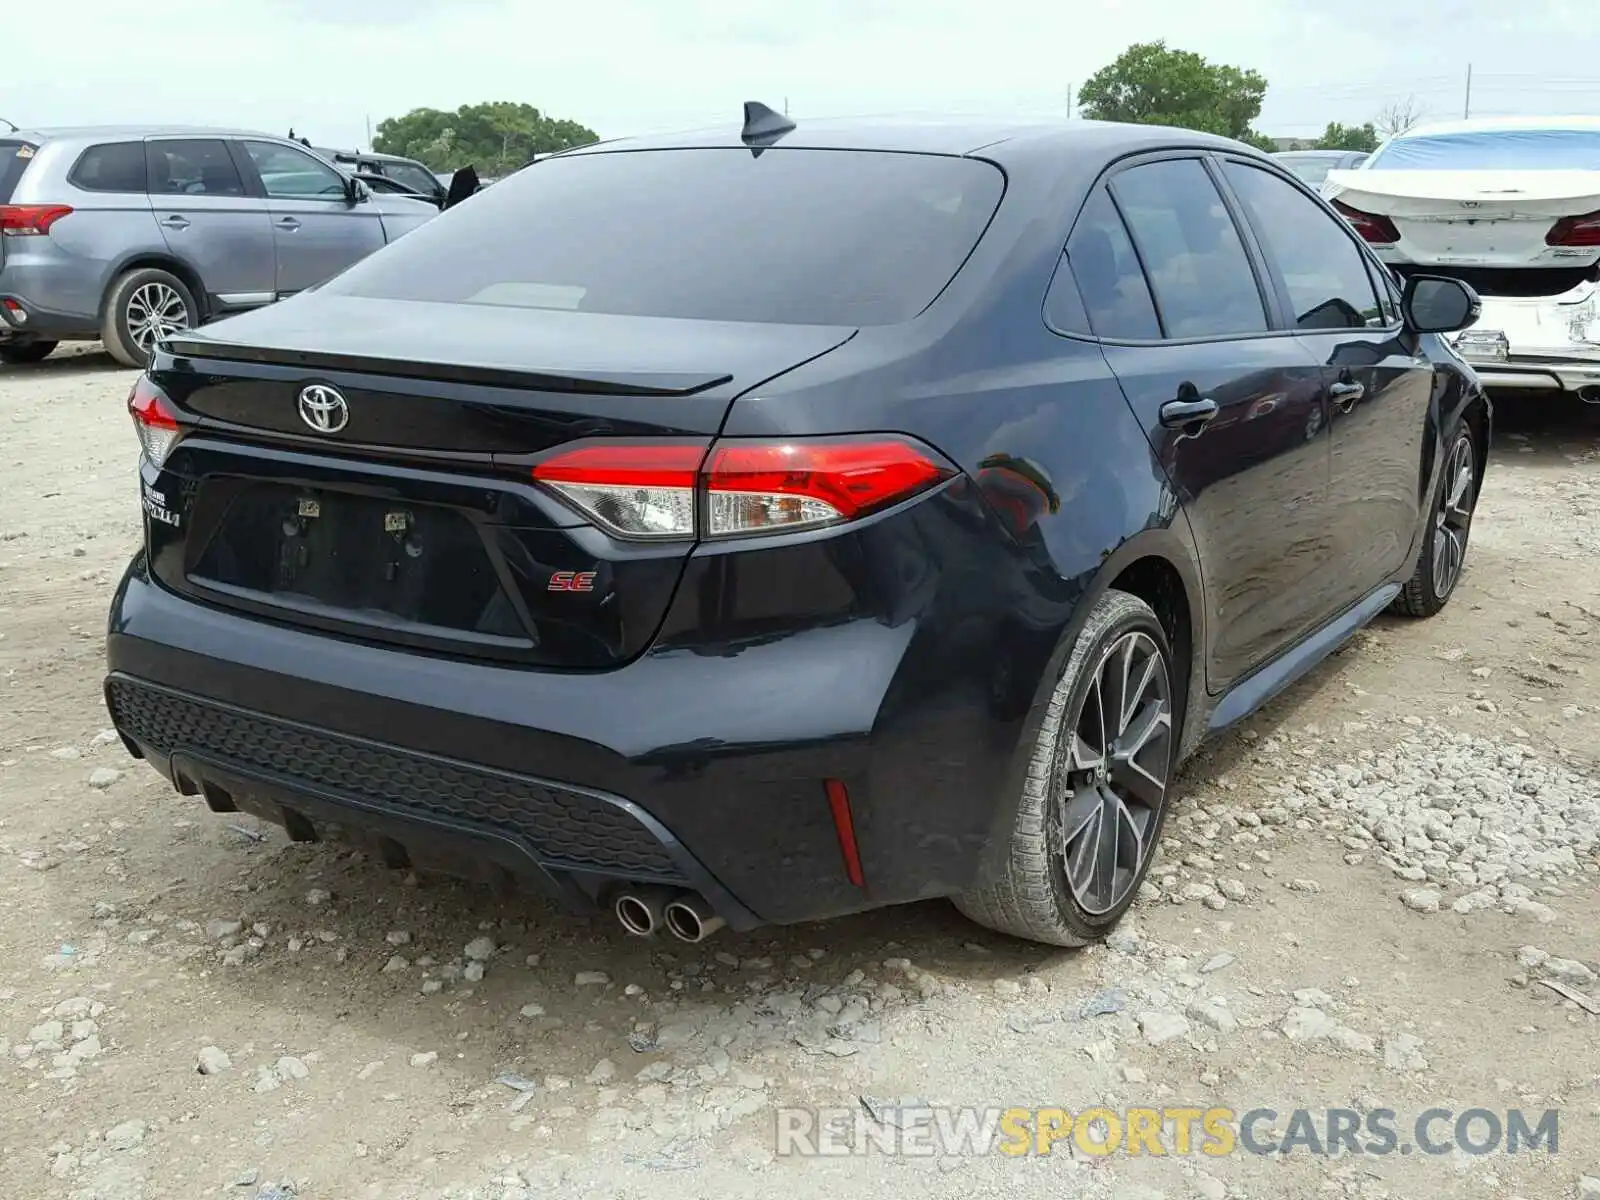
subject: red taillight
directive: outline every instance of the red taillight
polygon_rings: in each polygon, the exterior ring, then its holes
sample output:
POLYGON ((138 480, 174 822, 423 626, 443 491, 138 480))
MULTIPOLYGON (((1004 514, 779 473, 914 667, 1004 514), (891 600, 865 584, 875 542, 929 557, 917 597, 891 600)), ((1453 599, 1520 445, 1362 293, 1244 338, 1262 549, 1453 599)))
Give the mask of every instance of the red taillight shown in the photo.
POLYGON ((133 418, 144 456, 154 466, 161 466, 180 434, 180 427, 171 404, 163 392, 145 375, 141 375, 132 388, 128 400, 128 409, 133 418))
POLYGON ((1565 247, 1600 247, 1600 210, 1585 215, 1565 217, 1556 222, 1548 232, 1545 239, 1547 245, 1565 247))
POLYGON ((1332 206, 1340 212, 1364 240, 1374 244, 1396 244, 1400 239, 1399 231, 1387 216, 1368 213, 1354 208, 1335 199, 1332 206))
POLYGON ((60 205, 0 205, 0 236, 35 236, 47 234, 54 223, 73 212, 72 207, 60 205))
POLYGON ((850 521, 909 497, 955 475, 955 467, 907 438, 876 436, 781 441, 722 439, 707 448, 704 442, 644 444, 591 442, 559 453, 533 468, 533 475, 601 525, 620 536, 642 538, 728 537, 787 531, 850 521))

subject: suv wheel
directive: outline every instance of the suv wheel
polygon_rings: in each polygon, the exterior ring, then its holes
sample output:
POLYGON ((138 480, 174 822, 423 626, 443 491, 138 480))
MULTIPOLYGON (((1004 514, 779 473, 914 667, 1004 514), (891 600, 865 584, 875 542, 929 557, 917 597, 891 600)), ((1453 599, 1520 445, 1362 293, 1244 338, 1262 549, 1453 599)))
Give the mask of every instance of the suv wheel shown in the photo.
POLYGON ((1476 447, 1470 426, 1463 425, 1450 445, 1430 512, 1429 528, 1413 574, 1391 607, 1397 612, 1416 617, 1429 617, 1440 611, 1453 593, 1464 568, 1473 514, 1477 498, 1476 447))
POLYGON ((198 311, 194 296, 186 285, 172 273, 156 268, 140 268, 121 276, 113 285, 108 295, 102 327, 103 340, 112 357, 125 366, 143 368, 148 364, 153 347, 163 338, 198 324, 198 311))
POLYGON ((56 349, 59 343, 55 341, 35 341, 0 346, 0 362, 12 365, 18 365, 36 363, 45 359, 56 349))
POLYGON ((1167 786, 1176 762, 1175 680, 1167 637, 1154 612, 1136 596, 1111 589, 1098 601, 1076 642, 1037 734, 1004 870, 996 883, 955 897, 956 907, 979 924, 1032 941, 1065 946, 1082 946, 1107 934, 1128 909, 1152 858, 1167 811, 1167 786))

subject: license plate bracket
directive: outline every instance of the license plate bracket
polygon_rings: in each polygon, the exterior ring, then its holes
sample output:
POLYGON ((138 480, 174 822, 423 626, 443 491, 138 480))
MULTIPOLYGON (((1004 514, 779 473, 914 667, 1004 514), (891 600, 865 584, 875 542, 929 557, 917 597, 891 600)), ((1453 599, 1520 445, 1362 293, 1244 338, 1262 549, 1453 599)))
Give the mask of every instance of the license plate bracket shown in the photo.
POLYGON ((1455 340, 1455 348, 1465 357, 1482 361, 1505 362, 1509 357, 1509 340, 1504 331, 1492 329, 1470 329, 1461 332, 1455 340))

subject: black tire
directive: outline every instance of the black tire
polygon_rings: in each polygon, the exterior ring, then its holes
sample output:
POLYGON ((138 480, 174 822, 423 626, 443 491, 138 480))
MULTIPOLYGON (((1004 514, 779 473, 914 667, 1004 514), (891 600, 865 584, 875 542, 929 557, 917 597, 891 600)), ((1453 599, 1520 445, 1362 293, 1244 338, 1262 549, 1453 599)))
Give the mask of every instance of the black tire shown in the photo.
POLYGON ((193 294, 183 281, 169 272, 158 268, 139 268, 120 276, 108 292, 102 320, 102 337, 109 354, 124 366, 142 368, 148 365, 151 347, 158 338, 177 329, 191 328, 199 323, 199 311, 193 294), (159 309, 160 320, 152 320, 148 314, 159 309))
POLYGON ((1390 607, 1396 613, 1420 618, 1434 615, 1446 606, 1464 572, 1472 521, 1477 499, 1477 466, 1479 453, 1471 426, 1464 422, 1447 446, 1439 481, 1430 505, 1427 530, 1413 574, 1390 607))
POLYGON ((8 345, 0 345, 0 362, 12 365, 20 365, 36 363, 45 360, 60 344, 55 341, 34 341, 8 345))
MULTIPOLYGON (((1171 801, 1168 784, 1175 770, 1179 737, 1175 714, 1183 680, 1174 668, 1166 634, 1151 607, 1131 594, 1111 589, 1097 602, 1077 640, 1050 699, 1035 741, 1004 869, 997 881, 954 897, 955 906, 970 919, 995 930, 1040 943, 1076 947, 1102 938, 1116 925, 1131 904, 1152 860, 1171 801), (1157 692, 1142 688, 1132 701, 1137 713, 1125 733, 1140 725, 1141 696, 1164 710, 1164 717, 1150 721, 1154 731, 1134 756, 1138 765, 1161 778, 1160 796, 1152 807, 1117 783, 1127 771, 1116 756, 1100 753, 1101 768, 1079 768, 1091 754, 1097 710, 1093 697, 1105 694, 1100 680, 1113 652, 1120 657, 1128 645, 1150 650, 1163 687, 1157 692), (1126 871, 1117 865, 1102 903, 1085 904, 1071 875, 1083 876, 1073 864, 1082 865, 1083 839, 1100 830, 1111 813, 1118 833, 1134 828, 1136 809, 1141 824, 1137 865, 1126 871), (1085 830, 1075 841, 1068 826, 1085 830)), ((1150 658, 1129 658, 1140 678, 1150 658)))

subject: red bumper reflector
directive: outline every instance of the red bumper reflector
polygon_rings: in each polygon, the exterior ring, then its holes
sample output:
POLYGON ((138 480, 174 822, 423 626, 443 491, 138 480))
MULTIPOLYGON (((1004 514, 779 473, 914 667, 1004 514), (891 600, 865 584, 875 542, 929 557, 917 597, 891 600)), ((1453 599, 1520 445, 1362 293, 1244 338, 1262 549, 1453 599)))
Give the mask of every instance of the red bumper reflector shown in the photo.
POLYGON ((858 888, 864 888, 864 876, 854 829, 848 792, 844 782, 834 779, 828 779, 823 782, 839 843, 841 855, 849 881, 858 888))

